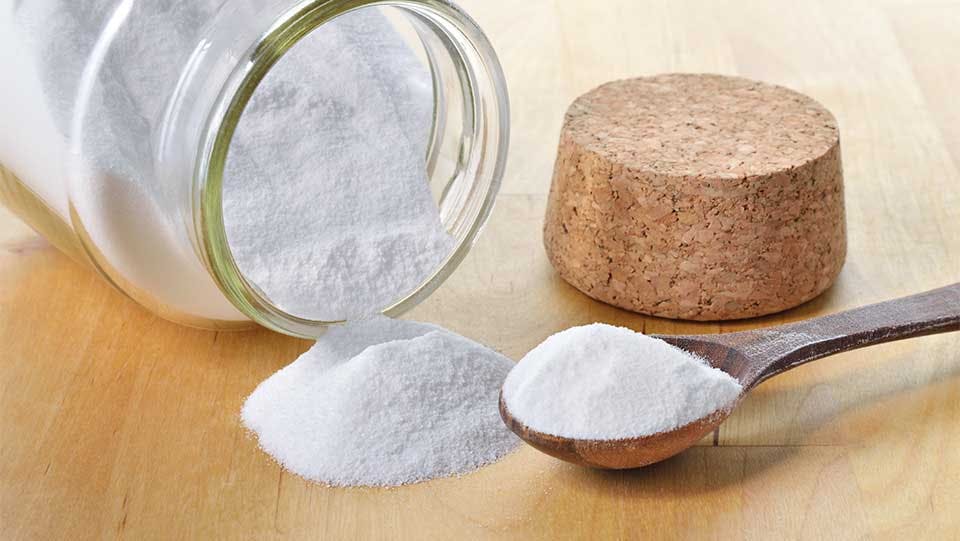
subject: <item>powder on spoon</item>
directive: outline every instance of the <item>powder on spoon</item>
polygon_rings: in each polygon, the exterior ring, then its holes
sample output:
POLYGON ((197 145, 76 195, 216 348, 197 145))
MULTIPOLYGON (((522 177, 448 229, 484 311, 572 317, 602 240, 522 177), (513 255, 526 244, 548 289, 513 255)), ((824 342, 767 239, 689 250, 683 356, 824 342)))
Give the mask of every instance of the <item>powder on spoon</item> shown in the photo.
POLYGON ((700 358, 658 339, 623 328, 600 323, 567 329, 551 336, 527 354, 510 373, 503 386, 503 397, 506 407, 515 418, 533 430, 562 437, 605 440, 646 436, 675 429, 720 409, 730 407, 742 391, 741 384, 724 372, 710 366, 700 358))
POLYGON ((503 425, 497 410, 497 393, 513 363, 494 351, 441 328, 427 324, 379 317, 330 329, 301 357, 260 384, 244 404, 241 416, 245 425, 258 435, 260 446, 285 468, 308 479, 336 486, 391 486, 462 474, 493 462, 515 448, 519 440, 503 425))

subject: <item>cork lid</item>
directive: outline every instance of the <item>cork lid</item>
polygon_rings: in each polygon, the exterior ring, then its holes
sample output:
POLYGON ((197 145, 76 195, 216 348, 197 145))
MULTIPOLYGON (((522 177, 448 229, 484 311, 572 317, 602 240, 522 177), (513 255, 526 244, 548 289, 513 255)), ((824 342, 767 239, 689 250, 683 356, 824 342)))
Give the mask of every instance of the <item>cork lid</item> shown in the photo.
POLYGON ((841 269, 846 252, 842 165, 838 125, 831 113, 811 98, 779 86, 734 77, 698 74, 666 74, 607 83, 581 96, 569 107, 561 132, 544 224, 544 244, 550 261, 563 279, 592 298, 634 311, 664 317, 700 320, 738 319, 777 312, 809 300, 829 287, 841 269))
POLYGON ((578 98, 567 111, 565 130, 578 145, 612 163, 667 176, 723 179, 765 175, 803 165, 813 156, 821 156, 838 142, 837 121, 826 108, 811 98, 787 88, 736 77, 702 74, 666 74, 607 83, 578 98))

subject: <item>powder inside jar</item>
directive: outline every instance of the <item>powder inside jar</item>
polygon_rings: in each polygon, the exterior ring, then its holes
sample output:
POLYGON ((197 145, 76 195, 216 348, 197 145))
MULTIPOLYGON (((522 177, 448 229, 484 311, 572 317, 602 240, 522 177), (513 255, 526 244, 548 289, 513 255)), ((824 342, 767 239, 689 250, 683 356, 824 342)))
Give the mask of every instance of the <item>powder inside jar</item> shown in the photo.
POLYGON ((664 341, 623 328, 600 323, 565 330, 550 337, 527 354, 511 372, 504 383, 502 399, 513 417, 535 431, 567 438, 606 440, 646 436, 678 428, 718 410, 731 407, 742 391, 741 385, 728 374, 710 366, 703 360, 664 341))
POLYGON ((455 245, 455 239, 445 231, 430 188, 425 162, 433 119, 433 87, 429 67, 419 59, 386 17, 374 9, 362 9, 342 15, 305 36, 272 67, 249 100, 233 137, 224 173, 223 214, 228 241, 238 268, 272 303, 286 312, 305 318, 329 321, 360 318, 381 311, 410 293, 440 267, 455 245))

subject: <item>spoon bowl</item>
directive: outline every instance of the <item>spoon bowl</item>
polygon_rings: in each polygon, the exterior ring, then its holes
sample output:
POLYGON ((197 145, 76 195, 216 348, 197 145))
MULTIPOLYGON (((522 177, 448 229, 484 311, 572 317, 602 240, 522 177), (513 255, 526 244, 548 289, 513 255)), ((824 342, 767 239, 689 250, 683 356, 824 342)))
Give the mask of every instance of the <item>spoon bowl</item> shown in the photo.
POLYGON ((749 391, 767 379, 810 361, 838 353, 880 343, 926 335, 960 330, 960 283, 923 293, 817 318, 775 327, 718 335, 676 336, 654 336, 697 356, 736 379, 744 389, 740 395, 725 407, 680 427, 655 434, 619 439, 581 439, 543 433, 527 426, 511 414, 501 394, 499 401, 500 415, 507 426, 530 445, 547 454, 578 465, 607 469, 625 469, 645 466, 666 459, 687 449, 718 428, 749 391))
POLYGON ((718 427, 727 417, 735 404, 730 407, 719 410, 676 429, 647 436, 606 440, 568 438, 547 434, 531 429, 510 415, 501 396, 499 404, 501 416, 508 427, 529 444, 540 451, 565 461, 584 466, 605 469, 626 469, 640 467, 664 460, 692 446, 718 427))

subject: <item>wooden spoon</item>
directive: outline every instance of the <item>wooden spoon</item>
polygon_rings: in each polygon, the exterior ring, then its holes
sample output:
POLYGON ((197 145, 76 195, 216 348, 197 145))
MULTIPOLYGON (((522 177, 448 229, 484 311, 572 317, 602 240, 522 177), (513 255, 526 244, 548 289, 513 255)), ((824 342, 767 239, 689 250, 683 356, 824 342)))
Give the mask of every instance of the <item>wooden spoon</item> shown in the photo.
POLYGON ((923 293, 826 316, 775 327, 718 335, 656 336, 698 356, 737 379, 743 387, 743 393, 729 406, 671 431, 640 437, 610 440, 592 440, 565 438, 532 430, 513 417, 506 407, 501 393, 499 405, 501 416, 508 427, 535 448, 563 460, 586 466, 611 469, 635 468, 661 461, 690 447, 717 428, 749 391, 764 381, 804 363, 842 352, 890 341, 960 330, 960 283, 923 293))

